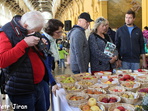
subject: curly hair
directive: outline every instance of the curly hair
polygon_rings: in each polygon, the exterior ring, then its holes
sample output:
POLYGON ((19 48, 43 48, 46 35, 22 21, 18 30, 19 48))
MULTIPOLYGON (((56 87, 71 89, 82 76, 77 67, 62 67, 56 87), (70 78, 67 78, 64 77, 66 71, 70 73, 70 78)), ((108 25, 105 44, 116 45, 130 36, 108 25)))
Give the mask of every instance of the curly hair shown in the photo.
POLYGON ((60 20, 54 19, 50 19, 47 23, 44 29, 45 32, 50 35, 53 36, 53 33, 59 29, 59 27, 62 27, 63 29, 64 25, 60 20))

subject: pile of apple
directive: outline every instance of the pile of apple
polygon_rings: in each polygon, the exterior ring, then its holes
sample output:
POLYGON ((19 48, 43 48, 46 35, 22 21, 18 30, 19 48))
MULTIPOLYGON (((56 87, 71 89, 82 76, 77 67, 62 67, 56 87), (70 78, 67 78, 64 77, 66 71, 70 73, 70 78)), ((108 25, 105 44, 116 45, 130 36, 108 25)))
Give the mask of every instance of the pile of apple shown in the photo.
POLYGON ((138 92, 147 93, 148 93, 148 88, 143 88, 138 91, 138 92))
POLYGON ((84 111, 102 111, 99 107, 98 105, 97 107, 97 102, 95 98, 90 98, 88 101, 88 103, 84 105, 81 105, 81 110, 84 111))
POLYGON ((114 80, 113 78, 109 78, 106 82, 103 83, 107 84, 112 84, 114 80))
POLYGON ((129 111, 127 110, 122 106, 118 106, 117 108, 112 111, 129 111))
POLYGON ((96 76, 85 76, 81 79, 88 80, 96 79, 96 76))
POLYGON ((134 87, 134 83, 135 85, 136 83, 132 81, 128 82, 121 84, 125 87, 129 88, 133 88, 134 87))
POLYGON ((126 74, 124 75, 120 74, 118 75, 120 79, 118 80, 123 81, 134 81, 136 79, 134 77, 129 75, 130 74, 126 74))
POLYGON ((102 93, 104 92, 95 90, 87 89, 86 88, 85 93, 90 94, 104 94, 102 93))
POLYGON ((71 100, 75 101, 85 99, 84 97, 80 96, 78 96, 74 95, 70 97, 69 100, 71 100))
POLYGON ((125 93, 120 96, 131 99, 134 99, 134 95, 133 94, 129 94, 125 93))
POLYGON ((113 103, 117 102, 117 98, 113 97, 107 98, 106 97, 102 98, 103 99, 99 102, 109 103, 113 103))

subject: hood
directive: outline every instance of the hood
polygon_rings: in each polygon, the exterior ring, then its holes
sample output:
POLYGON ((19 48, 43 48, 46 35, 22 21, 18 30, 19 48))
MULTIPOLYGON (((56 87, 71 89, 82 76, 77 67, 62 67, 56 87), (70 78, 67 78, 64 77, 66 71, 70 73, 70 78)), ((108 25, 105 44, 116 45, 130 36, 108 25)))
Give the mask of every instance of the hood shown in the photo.
POLYGON ((73 30, 77 28, 78 28, 83 31, 85 31, 85 29, 78 25, 74 25, 71 30, 67 33, 67 39, 70 40, 70 36, 73 30))

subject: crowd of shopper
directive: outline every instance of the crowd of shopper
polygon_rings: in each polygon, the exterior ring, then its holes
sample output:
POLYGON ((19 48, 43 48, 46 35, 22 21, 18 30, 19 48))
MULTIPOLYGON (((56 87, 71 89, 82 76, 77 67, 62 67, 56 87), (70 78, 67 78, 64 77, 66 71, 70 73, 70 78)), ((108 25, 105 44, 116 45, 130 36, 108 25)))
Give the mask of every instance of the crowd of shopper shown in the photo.
MULTIPOLYGON (((62 36, 64 24, 60 21, 56 19, 50 19, 46 24, 44 19, 40 12, 36 11, 27 12, 22 16, 17 15, 12 18, 12 20, 0 28, 0 68, 2 68, 2 71, 5 76, 5 85, 4 92, 7 93, 12 103, 20 105, 26 105, 27 107, 26 111, 47 111, 50 106, 50 98, 49 100, 50 89, 56 96, 56 92, 59 88, 52 74, 54 63, 58 62, 60 68, 66 68, 65 63, 65 56, 70 54, 70 67, 73 73, 75 74, 88 72, 88 67, 90 62, 91 73, 98 71, 111 71, 115 68, 128 69, 135 70, 141 68, 147 68, 145 57, 144 40, 143 35, 147 39, 148 32, 146 26, 143 32, 134 24, 135 18, 135 11, 129 10, 125 15, 125 24, 121 27, 115 32, 109 26, 109 21, 103 17, 100 17, 96 19, 88 40, 86 39, 85 31, 89 26, 92 21, 91 17, 88 13, 84 12, 79 15, 77 25, 74 25, 67 35, 70 42, 70 53, 66 52, 63 47, 64 47, 61 41, 56 43, 56 40, 62 36), (112 44, 117 47, 113 51, 111 56, 104 52, 108 44, 112 44), (42 40, 38 34, 43 28, 42 40), (142 64, 140 68, 140 55, 142 58, 142 64), (45 53, 45 48, 48 50, 45 53), (51 86, 51 89, 48 87, 51 86)), ((15 108, 14 111, 18 111, 22 109, 15 108)), ((110 49, 106 49, 109 51, 110 49)))

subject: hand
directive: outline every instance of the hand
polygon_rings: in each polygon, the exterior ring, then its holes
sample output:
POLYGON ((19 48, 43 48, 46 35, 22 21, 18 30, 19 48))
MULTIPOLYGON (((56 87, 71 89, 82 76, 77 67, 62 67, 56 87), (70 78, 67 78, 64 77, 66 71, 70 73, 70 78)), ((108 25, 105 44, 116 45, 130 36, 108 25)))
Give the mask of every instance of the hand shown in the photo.
POLYGON ((117 56, 111 57, 111 60, 109 61, 111 64, 115 62, 117 60, 117 56))
POLYGON ((147 66, 146 61, 143 61, 142 64, 142 68, 147 68, 147 66))
POLYGON ((58 85, 54 85, 53 87, 52 85, 52 91, 55 96, 56 96, 56 90, 60 90, 59 89, 58 85))
POLYGON ((28 46, 32 47, 30 46, 34 46, 37 45, 40 39, 40 38, 33 36, 28 36, 30 37, 25 37, 24 40, 28 45, 28 46))
POLYGON ((116 61, 116 68, 118 68, 122 66, 121 64, 122 62, 123 61, 120 60, 116 61))

